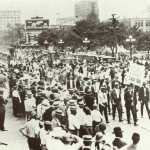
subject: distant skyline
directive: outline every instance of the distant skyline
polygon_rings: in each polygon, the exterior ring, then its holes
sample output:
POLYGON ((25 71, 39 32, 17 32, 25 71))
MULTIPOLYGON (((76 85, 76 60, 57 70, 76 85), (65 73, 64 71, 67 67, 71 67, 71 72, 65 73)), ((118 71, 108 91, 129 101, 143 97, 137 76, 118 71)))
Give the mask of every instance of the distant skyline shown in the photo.
MULTIPOLYGON (((74 16, 74 3, 78 1, 83 1, 81 0, 0 0, 0 9, 2 10, 9 9, 11 6, 11 9, 17 9, 21 10, 21 18, 23 25, 25 22, 25 20, 29 19, 36 16, 43 17, 50 20, 50 24, 55 24, 57 18, 74 16)), ((142 0, 106 0, 98 0, 99 2, 99 12, 100 20, 106 20, 110 18, 113 13, 117 14, 116 17, 119 16, 120 18, 127 17, 125 18, 134 17, 148 17, 148 14, 145 13, 147 8, 150 4, 149 0, 140 1, 142 0)))

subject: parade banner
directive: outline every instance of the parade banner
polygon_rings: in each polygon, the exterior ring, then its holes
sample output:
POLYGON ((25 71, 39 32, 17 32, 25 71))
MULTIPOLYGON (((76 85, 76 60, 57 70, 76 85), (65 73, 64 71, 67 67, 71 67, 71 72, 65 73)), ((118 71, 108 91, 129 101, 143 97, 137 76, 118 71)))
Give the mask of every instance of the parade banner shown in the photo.
POLYGON ((143 66, 138 65, 133 63, 131 63, 130 66, 129 70, 129 74, 128 79, 129 83, 132 83, 133 84, 141 87, 143 83, 145 72, 145 67, 143 66))

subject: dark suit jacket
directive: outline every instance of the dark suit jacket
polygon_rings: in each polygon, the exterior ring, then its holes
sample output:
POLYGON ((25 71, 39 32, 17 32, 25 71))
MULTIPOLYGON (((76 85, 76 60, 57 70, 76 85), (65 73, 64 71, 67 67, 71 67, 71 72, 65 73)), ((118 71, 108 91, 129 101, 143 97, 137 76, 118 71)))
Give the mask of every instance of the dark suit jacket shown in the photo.
MULTIPOLYGON (((144 87, 141 87, 139 90, 139 100, 141 101, 142 100, 143 102, 144 98, 144 87)), ((146 101, 149 101, 149 91, 147 87, 146 90, 146 101)))
MULTIPOLYGON (((67 89, 70 89, 71 87, 70 82, 70 80, 68 80, 67 83, 67 89)), ((74 80, 72 80, 72 85, 73 87, 72 88, 75 88, 74 80)))
POLYGON ((131 93, 131 95, 129 91, 126 91, 124 95, 125 105, 125 107, 130 107, 134 105, 132 104, 137 104, 136 92, 134 90, 134 94, 132 91, 131 93))
POLYGON ((121 93, 120 91, 119 98, 120 99, 117 99, 117 95, 115 89, 112 89, 110 93, 111 99, 111 101, 115 103, 120 102, 121 102, 121 93))
POLYGON ((113 142, 113 144, 112 142, 113 146, 115 146, 119 149, 125 146, 126 145, 128 144, 122 140, 124 139, 116 137, 113 142))
POLYGON ((85 94, 84 99, 86 103, 86 107, 87 105, 92 111, 93 107, 93 106, 95 98, 91 95, 86 95, 85 94))
POLYGON ((95 92, 93 85, 90 86, 88 86, 85 88, 85 92, 87 92, 88 89, 91 89, 93 96, 95 92))
POLYGON ((43 115, 43 120, 46 121, 52 121, 52 116, 51 115, 53 111, 53 109, 51 107, 45 111, 43 115))
POLYGON ((81 85, 80 82, 80 80, 77 80, 76 83, 76 88, 79 89, 81 85))
POLYGON ((84 91, 85 93, 85 86, 81 85, 79 89, 79 91, 84 91))
POLYGON ((4 114, 5 112, 5 107, 6 101, 5 103, 4 97, 3 99, 0 95, 0 114, 4 114))

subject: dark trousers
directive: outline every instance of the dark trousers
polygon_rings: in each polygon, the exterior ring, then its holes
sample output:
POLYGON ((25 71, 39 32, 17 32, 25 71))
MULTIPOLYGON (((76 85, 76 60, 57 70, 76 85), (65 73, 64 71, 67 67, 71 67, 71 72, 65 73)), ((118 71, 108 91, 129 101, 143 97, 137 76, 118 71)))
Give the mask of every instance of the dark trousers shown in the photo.
POLYGON ((93 130, 92 126, 90 127, 91 126, 87 126, 85 130, 86 130, 86 134, 84 135, 89 135, 93 136, 93 130))
POLYGON ((5 113, 0 113, 0 130, 3 130, 4 128, 4 123, 5 117, 5 113))
POLYGON ((122 107, 120 102, 117 102, 116 104, 112 106, 113 112, 113 119, 115 119, 116 108, 118 110, 119 122, 122 118, 122 107))
POLYGON ((12 98, 13 106, 13 113, 15 116, 20 113, 20 107, 19 98, 15 97, 12 98))
POLYGON ((127 120, 129 124, 130 120, 130 110, 131 112, 133 117, 134 123, 135 125, 137 118, 136 117, 136 113, 135 106, 127 106, 126 108, 127 120))
POLYGON ((36 150, 36 140, 37 139, 28 137, 28 138, 27 142, 28 140, 29 149, 32 150, 36 150))
POLYGON ((109 94, 107 94, 108 104, 107 103, 108 107, 109 115, 111 112, 110 101, 109 94))
POLYGON ((86 135, 86 132, 83 126, 81 124, 79 131, 79 136, 81 139, 83 135, 86 135))
POLYGON ((147 100, 143 100, 145 101, 141 101, 141 116, 143 116, 143 110, 145 104, 145 106, 150 120, 150 114, 149 105, 147 100))
POLYGON ((93 121, 93 136, 95 136, 96 132, 96 127, 100 122, 93 121))
POLYGON ((107 103, 103 103, 104 106, 100 105, 99 106, 100 113, 103 115, 104 112, 105 119, 107 123, 108 119, 107 108, 107 103))

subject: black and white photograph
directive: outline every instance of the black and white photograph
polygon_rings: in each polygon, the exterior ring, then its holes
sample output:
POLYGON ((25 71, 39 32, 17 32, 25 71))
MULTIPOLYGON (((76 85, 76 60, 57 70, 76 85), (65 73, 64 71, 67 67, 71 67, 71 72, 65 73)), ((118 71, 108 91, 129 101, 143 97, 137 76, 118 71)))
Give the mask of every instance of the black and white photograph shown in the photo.
POLYGON ((0 0, 0 150, 150 150, 150 0, 47 0, 0 0))

